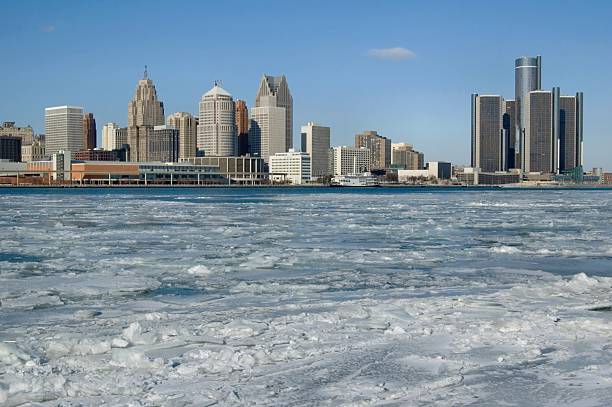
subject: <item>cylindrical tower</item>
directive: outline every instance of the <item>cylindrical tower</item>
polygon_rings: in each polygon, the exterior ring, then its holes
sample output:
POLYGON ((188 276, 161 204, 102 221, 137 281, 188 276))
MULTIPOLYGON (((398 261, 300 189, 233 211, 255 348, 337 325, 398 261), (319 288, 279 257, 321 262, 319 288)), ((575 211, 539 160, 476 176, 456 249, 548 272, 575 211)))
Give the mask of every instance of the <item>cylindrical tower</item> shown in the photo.
POLYGON ((541 55, 534 57, 520 57, 515 60, 515 90, 516 110, 517 114, 516 121, 516 129, 515 133, 517 138, 516 145, 519 145, 521 168, 525 169, 524 138, 524 134, 526 126, 526 105, 525 101, 531 91, 537 90, 541 90, 541 55))
POLYGON ((214 87, 202 96, 199 106, 199 119, 197 141, 197 145, 198 149, 203 149, 206 156, 235 156, 237 144, 235 113, 235 102, 230 94, 215 83, 214 87))

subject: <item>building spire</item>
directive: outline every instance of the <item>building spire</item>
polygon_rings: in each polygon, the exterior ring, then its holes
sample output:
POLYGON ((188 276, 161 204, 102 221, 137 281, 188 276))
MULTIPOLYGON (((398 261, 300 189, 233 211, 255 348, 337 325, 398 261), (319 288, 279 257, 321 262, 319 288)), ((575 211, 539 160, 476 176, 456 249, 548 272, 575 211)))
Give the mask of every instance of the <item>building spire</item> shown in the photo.
POLYGON ((147 80, 148 78, 148 68, 146 64, 144 67, 144 72, 143 79, 147 80))

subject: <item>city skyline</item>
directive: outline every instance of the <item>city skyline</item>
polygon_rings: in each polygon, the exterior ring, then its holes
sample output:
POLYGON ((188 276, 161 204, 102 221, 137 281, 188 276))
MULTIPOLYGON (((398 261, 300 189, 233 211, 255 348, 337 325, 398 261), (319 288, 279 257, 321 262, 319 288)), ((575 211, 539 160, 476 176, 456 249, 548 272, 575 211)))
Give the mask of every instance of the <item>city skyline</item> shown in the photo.
MULTIPOLYGON (((332 29, 334 20, 342 27, 368 8, 359 2, 341 18, 338 5, 321 14, 321 8, 298 5, 292 11, 280 9, 279 13, 294 19, 317 15, 322 17, 315 25, 321 31, 306 39, 305 30, 295 24, 286 38, 279 38, 276 50, 236 44, 233 34, 217 44, 201 46, 191 68, 158 58, 153 46, 161 36, 151 33, 151 44, 139 38, 142 50, 121 60, 98 58, 93 66, 77 56, 100 56, 112 49, 122 56, 133 41, 120 45, 111 41, 117 34, 102 39, 100 22, 88 20, 95 34, 87 38, 93 44, 91 50, 80 48, 81 38, 63 48, 58 43, 85 31, 84 24, 73 19, 95 13, 101 18, 110 11, 100 7, 86 7, 77 3, 52 9, 44 3, 38 3, 37 12, 27 17, 19 30, 10 22, 0 32, 11 54, 23 56, 22 65, 11 59, 3 68, 4 89, 15 98, 0 102, 1 121, 14 121, 21 126, 32 125, 36 133, 43 133, 44 107, 62 105, 81 106, 96 117, 99 146, 103 124, 114 121, 121 127, 126 126, 125 105, 133 96, 134 83, 141 77, 142 67, 147 63, 165 107, 166 117, 173 112, 183 111, 196 114, 199 99, 217 77, 236 99, 244 99, 252 108, 261 74, 286 75, 294 98, 293 145, 299 145, 299 128, 311 120, 330 127, 334 145, 350 145, 354 135, 366 129, 375 129, 396 142, 404 141, 415 145, 430 158, 469 165, 469 95, 474 92, 512 96, 514 92, 514 74, 507 69, 518 56, 542 54, 544 61, 543 90, 561 84, 563 93, 571 95, 580 90, 585 93, 585 168, 598 167, 611 168, 609 132, 606 120, 610 105, 608 98, 610 83, 604 72, 610 57, 604 50, 609 47, 610 30, 604 23, 612 13, 609 6, 588 9, 568 4, 563 10, 547 9, 551 16, 536 30, 521 22, 513 39, 499 40, 511 30, 504 25, 518 13, 512 9, 498 21, 498 45, 475 37, 489 25, 468 28, 470 20, 487 15, 486 11, 475 11, 479 3, 460 5, 449 3, 444 8, 391 2, 370 13, 375 21, 409 19, 411 27, 383 23, 378 34, 353 33, 351 38, 332 29), (429 40, 420 32, 428 22, 438 27, 444 22, 452 24, 443 32, 458 31, 452 38, 441 34, 429 40), (222 49, 227 51, 226 58, 212 60, 207 57, 222 49), (239 52, 246 52, 250 64, 236 64, 239 52), (458 12, 466 17, 452 22, 451 15, 458 12), (322 43, 321 38, 330 35, 339 37, 322 43), (345 40, 346 48, 339 48, 341 40, 345 40), (306 61, 315 57, 321 61, 306 61)), ((137 6, 117 4, 116 21, 119 28, 135 15, 137 6)), ((248 28, 255 25, 247 17, 260 15, 263 11, 247 6, 240 14, 248 28)), ((193 35, 193 29, 182 27, 159 45, 193 35)), ((161 15, 160 3, 143 10, 145 16, 161 15)), ((225 13, 228 7, 217 4, 206 9, 210 13, 225 13)), ((22 14, 23 6, 10 4, 6 11, 22 14)), ((550 2, 534 4, 534 12, 546 9, 550 2)), ((263 34, 272 35, 273 29, 264 28, 263 34)), ((206 30, 214 30, 218 24, 214 21, 206 30)))

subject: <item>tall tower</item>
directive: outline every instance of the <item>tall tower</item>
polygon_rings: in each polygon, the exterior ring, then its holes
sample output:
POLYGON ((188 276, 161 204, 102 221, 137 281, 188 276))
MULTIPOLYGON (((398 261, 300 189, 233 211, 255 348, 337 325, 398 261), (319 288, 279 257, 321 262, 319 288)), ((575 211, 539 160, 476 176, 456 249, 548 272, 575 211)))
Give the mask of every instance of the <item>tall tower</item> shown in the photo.
POLYGON ((75 152, 83 150, 84 146, 83 127, 83 111, 82 107, 64 106, 50 107, 45 109, 45 135, 46 153, 50 156, 57 153, 61 150, 75 152))
POLYGON ((370 150, 371 154, 370 163, 371 169, 385 169, 390 167, 391 163, 391 140, 378 134, 376 131, 364 131, 363 133, 355 135, 355 147, 360 148, 366 148, 370 150))
POLYGON ((560 110, 560 124, 559 135, 560 139, 559 158, 559 169, 562 171, 568 171, 580 166, 582 166, 582 144, 583 140, 582 127, 582 116, 583 94, 580 92, 573 96, 560 96, 560 100, 559 104, 560 110))
POLYGON ((241 156, 249 153, 248 136, 249 120, 248 113, 248 109, 245 101, 241 100, 237 100, 235 106, 236 104, 236 113, 235 120, 236 118, 237 136, 237 155, 241 156))
POLYGON ((179 158, 195 157, 197 148, 197 129, 198 119, 186 112, 179 112, 171 114, 167 119, 167 126, 179 130, 179 158))
POLYGON ((252 154, 258 155, 263 159, 265 163, 269 163, 269 157, 277 153, 287 152, 286 141, 286 109, 281 107, 268 106, 249 108, 250 122, 248 140, 250 150, 252 154))
POLYGON ((84 144, 84 149, 86 150, 95 149, 97 144, 97 139, 96 122, 93 113, 85 113, 83 119, 84 144))
POLYGON ((104 150, 111 151, 121 147, 117 145, 116 138, 116 131, 118 128, 117 124, 113 122, 109 122, 103 126, 102 133, 102 147, 104 150))
MULTIPOLYGON (((525 148, 525 130, 527 126, 526 115, 527 115, 526 106, 529 93, 541 89, 541 55, 534 57, 520 57, 515 60, 515 96, 517 116, 516 117, 516 127, 515 132, 518 139, 519 150, 520 166, 525 172, 526 165, 525 148)), ((516 163, 516 167, 519 167, 519 163, 516 163)))
POLYGON ((285 76, 271 76, 263 74, 255 101, 255 107, 280 107, 285 109, 285 145, 286 151, 293 147, 293 100, 285 76))
POLYGON ((474 94, 472 97, 472 112, 473 122, 472 127, 472 167, 477 167, 486 172, 505 171, 507 168, 507 132, 504 126, 504 118, 506 107, 504 100, 500 95, 480 95, 474 94))
POLYGON ((148 132, 155 126, 159 126, 164 125, 164 107, 162 102, 158 100, 156 90, 152 80, 148 76, 147 66, 145 68, 143 79, 139 80, 134 97, 128 104, 128 143, 130 146, 130 161, 148 161, 147 144, 147 140, 148 132))
POLYGON ((306 125, 301 127, 301 151, 309 154, 311 158, 311 177, 318 178, 330 175, 329 168, 330 133, 330 127, 322 126, 310 122, 306 125))
POLYGON ((199 106, 199 120, 197 138, 197 148, 203 149, 206 156, 236 156, 237 146, 235 111, 235 103, 230 93, 229 93, 219 86, 219 83, 215 82, 213 88, 204 94, 201 99, 199 106))
POLYGON ((556 173, 559 168, 559 129, 560 125, 559 96, 559 88, 554 88, 550 91, 532 91, 525 100, 526 114, 526 128, 524 140, 525 145, 523 161, 525 165, 523 169, 526 172, 556 173))

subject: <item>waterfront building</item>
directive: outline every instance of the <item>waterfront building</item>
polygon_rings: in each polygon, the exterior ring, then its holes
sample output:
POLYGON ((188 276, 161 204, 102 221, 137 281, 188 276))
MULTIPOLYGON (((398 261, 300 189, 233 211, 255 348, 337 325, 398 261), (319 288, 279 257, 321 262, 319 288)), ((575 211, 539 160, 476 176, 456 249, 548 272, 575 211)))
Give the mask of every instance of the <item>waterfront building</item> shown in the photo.
POLYGON ((44 142, 39 138, 34 138, 30 144, 22 144, 21 149, 21 159, 23 162, 40 161, 46 159, 45 147, 44 142))
POLYGON ((83 123, 84 145, 84 149, 88 150, 96 148, 97 144, 97 135, 96 122, 93 113, 85 113, 83 117, 83 123))
POLYGON ((116 132, 118 128, 119 128, 117 124, 113 122, 109 122, 104 125, 102 129, 102 147, 104 150, 111 151, 118 147, 117 142, 117 137, 116 132))
POLYGON ((190 163, 194 165, 198 165, 213 166, 217 167, 220 175, 230 180, 230 182, 242 184, 251 184, 255 182, 260 183, 268 177, 263 158, 251 156, 230 157, 211 157, 207 156, 201 157, 192 157, 180 159, 181 163, 190 163))
POLYGON ((156 126, 148 132, 146 149, 147 153, 147 161, 174 162, 179 162, 179 130, 165 125, 161 126, 156 126))
POLYGON ((197 138, 197 149, 204 149, 204 155, 209 156, 235 156, 237 151, 237 144, 235 110, 235 104, 231 95, 215 82, 213 88, 203 95, 199 104, 199 118, 197 138))
POLYGON ((22 145, 22 141, 21 137, 13 136, 0 136, 0 160, 5 160, 15 162, 22 162, 22 154, 21 149, 22 145))
POLYGON ((365 148, 369 149, 371 153, 370 162, 370 168, 373 170, 390 168, 391 162, 391 140, 378 134, 376 131, 364 131, 363 133, 355 135, 355 148, 365 148))
POLYGON ((484 95, 472 94, 472 153, 471 166, 480 168, 484 171, 503 171, 507 169, 508 146, 508 140, 507 131, 504 127, 505 101, 500 95, 484 95))
POLYGON ((270 106, 262 106, 249 109, 250 122, 248 139, 251 154, 261 156, 267 164, 269 157, 279 152, 283 152, 287 151, 286 144, 286 108, 270 106))
POLYGON ((99 149, 95 148, 97 149, 84 150, 74 153, 73 158, 74 160, 85 161, 118 161, 116 150, 110 150, 99 149))
POLYGON ((559 171, 570 171, 575 168, 583 166, 583 154, 582 150, 583 144, 583 94, 580 92, 573 96, 560 96, 559 103, 560 114, 559 117, 560 124, 559 135, 560 139, 559 148, 559 171))
POLYGON ((559 167, 558 158, 559 126, 560 128, 559 111, 559 88, 553 88, 552 92, 539 90, 530 92, 528 96, 525 100, 525 120, 526 125, 524 139, 524 155, 523 159, 524 165, 523 171, 527 173, 533 172, 536 173, 556 173, 559 167))
MULTIPOLYGON (((515 60, 515 106, 516 110, 515 133, 517 137, 519 146, 519 150, 518 154, 521 168, 525 170, 527 163, 525 151, 526 146, 525 141, 525 137, 527 125, 527 105, 530 92, 540 90, 542 85, 542 61, 541 56, 531 57, 520 57, 515 60)), ((515 163, 515 167, 519 167, 519 163, 515 163)))
POLYGON ((391 167, 404 170, 418 170, 424 168, 424 154, 413 149, 412 145, 405 143, 392 143, 391 150, 392 148, 391 161, 391 167))
POLYGON ((19 127, 15 127, 15 122, 8 121, 3 123, 0 127, 0 136, 18 137, 22 139, 22 145, 30 144, 33 140, 34 136, 33 130, 31 126, 19 127))
POLYGON ((269 168, 270 176, 273 181, 289 181, 293 184, 302 184, 310 182, 311 178, 311 159, 310 154, 303 152, 295 152, 292 148, 287 152, 283 152, 277 153, 269 157, 269 168))
POLYGON ((72 153, 69 151, 61 150, 56 152, 51 155, 51 161, 52 179, 58 181, 71 180, 71 173, 72 153))
POLYGON ((333 147, 330 152, 331 154, 331 167, 333 175, 344 175, 357 174, 367 172, 371 170, 370 163, 371 151, 364 147, 359 148, 355 147, 340 146, 338 147, 333 147))
POLYGON ((145 66, 143 79, 139 80, 134 97, 128 104, 128 113, 127 142, 130 146, 130 161, 146 161, 150 160, 147 149, 148 145, 148 137, 151 130, 156 126, 163 126, 165 122, 164 113, 164 106, 162 102, 158 100, 156 89, 153 82, 148 76, 148 72, 145 66))
POLYGON ((237 100, 235 104, 236 108, 235 118, 236 122, 237 140, 237 155, 240 156, 245 155, 249 153, 248 136, 249 123, 248 110, 245 100, 237 100))
POLYGON ((438 179, 450 179, 452 174, 452 167, 451 163, 447 162, 435 161, 431 161, 427 163, 426 167, 430 175, 438 179))
POLYGON ((177 129, 179 132, 179 158, 195 157, 197 150, 197 133, 198 119, 186 112, 176 112, 169 116, 166 122, 167 126, 177 129))
POLYGON ((330 127, 322 126, 318 125, 310 121, 307 125, 301 127, 301 151, 310 154, 311 176, 314 179, 331 175, 329 168, 330 138, 330 127))
POLYGON ((266 107, 272 107, 283 108, 285 117, 284 124, 284 141, 285 151, 293 147, 293 99, 285 76, 272 76, 264 74, 260 82, 255 102, 255 108, 266 107))
POLYGON ((83 110, 81 107, 67 106, 59 106, 57 107, 50 107, 45 109, 45 145, 46 153, 50 156, 61 151, 79 151, 84 149, 83 122, 83 110))

